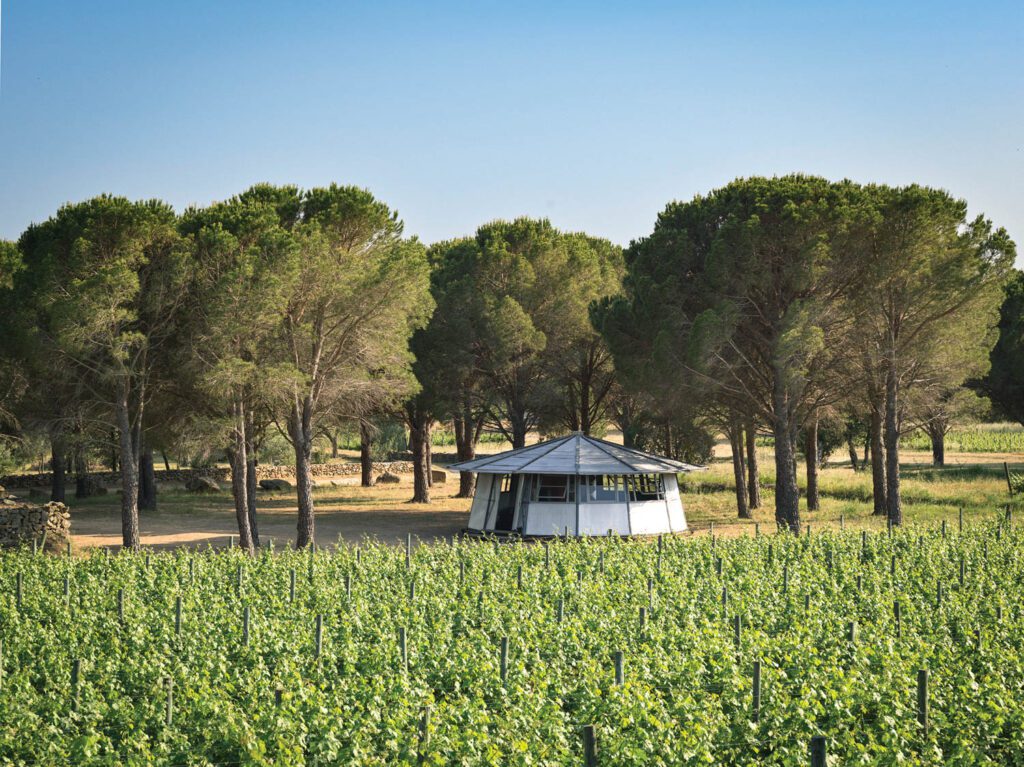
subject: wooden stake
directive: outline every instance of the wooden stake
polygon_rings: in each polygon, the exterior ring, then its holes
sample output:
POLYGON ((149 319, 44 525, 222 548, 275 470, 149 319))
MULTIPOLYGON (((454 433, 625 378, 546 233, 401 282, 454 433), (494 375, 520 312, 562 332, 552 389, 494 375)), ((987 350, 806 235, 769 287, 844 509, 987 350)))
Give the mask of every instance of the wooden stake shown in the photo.
POLYGON ((593 725, 584 725, 583 730, 584 760, 585 767, 597 767, 597 750, 595 729, 593 725))

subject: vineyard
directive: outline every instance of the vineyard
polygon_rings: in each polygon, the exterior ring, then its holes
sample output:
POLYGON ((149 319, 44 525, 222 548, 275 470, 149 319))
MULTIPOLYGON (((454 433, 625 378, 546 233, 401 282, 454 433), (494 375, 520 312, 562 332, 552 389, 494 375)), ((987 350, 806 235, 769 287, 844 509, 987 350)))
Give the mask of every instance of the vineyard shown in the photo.
POLYGON ((1006 518, 983 521, 876 533, 810 531, 800 538, 772 535, 506 544, 472 540, 394 548, 371 542, 331 550, 262 552, 253 560, 236 551, 93 554, 85 558, 9 553, 0 558, 0 764, 142 765, 659 764, 807 765, 827 752, 830 764, 1024 764, 1024 655, 1020 653, 1023 533, 1006 518))
MULTIPOLYGON (((968 453, 1024 453, 1024 429, 1014 424, 980 424, 974 426, 953 428, 946 436, 946 450, 968 453)), ((927 433, 921 430, 916 430, 901 438, 901 446, 910 450, 931 451, 931 441, 927 433)))

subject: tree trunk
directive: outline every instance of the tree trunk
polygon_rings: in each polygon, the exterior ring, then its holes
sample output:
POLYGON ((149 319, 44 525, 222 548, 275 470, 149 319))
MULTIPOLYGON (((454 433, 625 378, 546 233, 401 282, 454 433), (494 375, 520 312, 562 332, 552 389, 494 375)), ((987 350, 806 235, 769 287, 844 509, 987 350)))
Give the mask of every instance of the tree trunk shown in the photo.
MULTIPOLYGON (((467 416, 453 418, 453 428, 455 435, 457 457, 460 462, 469 461, 475 459, 475 444, 474 440, 475 430, 471 418, 467 416)), ((458 497, 463 498, 472 497, 475 483, 475 476, 473 472, 465 471, 460 471, 460 481, 458 497)))
POLYGON ((511 421, 512 431, 512 449, 522 448, 526 446, 526 441, 527 431, 525 418, 514 417, 511 421))
POLYGON ((787 530, 799 536, 800 530, 799 490, 796 478, 795 457, 789 398, 783 384, 783 374, 777 370, 773 387, 773 411, 772 426, 775 443, 775 464, 776 472, 775 495, 775 513, 777 525, 780 530, 787 530))
POLYGON ((732 423, 728 430, 731 445, 732 461, 734 473, 735 493, 737 505, 738 517, 742 519, 751 519, 748 503, 748 493, 746 483, 746 470, 743 445, 743 433, 738 424, 732 423))
POLYGON ((315 544, 315 513, 312 489, 312 479, 310 465, 313 442, 311 431, 311 404, 308 397, 302 402, 296 401, 289 419, 289 430, 293 443, 295 458, 295 476, 297 492, 298 513, 297 536, 297 549, 315 544))
POLYGON ((818 423, 817 416, 813 416, 810 424, 805 431, 805 450, 807 481, 807 507, 809 511, 817 511, 820 507, 820 501, 818 485, 819 462, 818 447, 818 423))
POLYGON ((894 361, 889 364, 886 377, 885 425, 884 429, 887 513, 888 521, 894 526, 900 526, 903 520, 900 487, 899 444, 898 381, 894 361))
POLYGON ((255 551, 250 519, 248 496, 248 458, 246 434, 245 409, 243 404, 237 401, 233 405, 233 442, 230 453, 232 477, 232 491, 239 533, 239 547, 252 556, 255 551))
POLYGON ((260 545, 257 516, 257 465, 254 415, 252 411, 247 409, 245 423, 246 469, 247 501, 249 521, 253 544, 257 549, 260 545))
POLYGON ((430 438, 430 426, 429 419, 416 412, 413 417, 409 419, 410 433, 414 464, 414 493, 411 502, 416 503, 430 503, 430 494, 428 456, 426 445, 430 438))
POLYGON ((933 466, 943 468, 945 464, 945 429, 938 427, 929 427, 929 434, 932 446, 933 466))
POLYGON ((852 469, 856 472, 860 470, 858 459, 857 449, 852 437, 847 439, 847 446, 852 469))
POLYGON ((432 456, 432 430, 430 425, 428 425, 425 437, 424 450, 425 475, 428 487, 433 487, 432 456))
POLYGON ((66 498, 66 481, 65 448, 63 437, 55 436, 51 438, 51 490, 50 501, 64 503, 66 498))
POLYGON ((80 443, 76 443, 73 453, 74 457, 73 461, 74 465, 75 479, 76 484, 75 497, 79 499, 85 498, 91 495, 91 486, 88 475, 88 465, 83 447, 80 443))
POLYGON ((887 502, 885 460, 883 445, 883 405, 873 406, 872 410, 869 436, 871 449, 870 450, 872 473, 873 515, 883 516, 887 514, 887 502))
POLYGON ((331 459, 337 459, 339 452, 338 439, 336 431, 332 429, 325 432, 331 446, 331 459))
POLYGON ((150 448, 146 447, 140 451, 139 468, 140 481, 139 498, 139 509, 153 511, 157 510, 157 490, 153 454, 150 448))
POLYGON ((122 546, 136 552, 140 546, 138 503, 139 480, 138 476, 137 447, 134 441, 133 428, 126 384, 120 383, 118 387, 118 397, 115 409, 118 428, 118 445, 122 495, 121 500, 122 532, 122 546))
POLYGON ((758 459, 756 449, 756 428, 752 422, 745 428, 748 481, 749 509, 757 509, 761 507, 760 481, 758 459))
POLYGON ((371 487, 373 480, 373 472, 371 448, 372 442, 372 437, 370 427, 368 423, 361 419, 359 423, 360 441, 361 487, 371 487))
POLYGON ((166 452, 162 450, 161 452, 162 458, 163 463, 165 468, 165 471, 170 472, 171 470, 166 452))

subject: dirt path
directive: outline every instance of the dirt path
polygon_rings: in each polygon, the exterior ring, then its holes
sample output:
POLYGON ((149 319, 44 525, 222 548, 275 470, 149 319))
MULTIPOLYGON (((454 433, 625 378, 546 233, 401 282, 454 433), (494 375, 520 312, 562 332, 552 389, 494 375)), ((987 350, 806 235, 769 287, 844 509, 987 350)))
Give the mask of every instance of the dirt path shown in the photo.
MULTIPOLYGON (((352 542, 368 537, 391 543, 404 542, 408 533, 426 541, 458 534, 467 524, 469 501, 452 497, 458 485, 434 486, 434 503, 428 505, 406 503, 411 490, 409 477, 397 486, 362 488, 355 485, 317 490, 315 495, 316 513, 316 539, 320 545, 331 545, 340 540, 352 542)), ((157 548, 226 546, 238 530, 229 493, 212 496, 192 496, 178 489, 162 488, 158 512, 140 512, 141 542, 143 546, 157 548)), ((120 512, 116 494, 72 507, 72 530, 75 548, 121 546, 120 512)), ((294 498, 284 493, 260 496, 258 522, 262 544, 272 541, 277 548, 295 542, 297 514, 294 498)))

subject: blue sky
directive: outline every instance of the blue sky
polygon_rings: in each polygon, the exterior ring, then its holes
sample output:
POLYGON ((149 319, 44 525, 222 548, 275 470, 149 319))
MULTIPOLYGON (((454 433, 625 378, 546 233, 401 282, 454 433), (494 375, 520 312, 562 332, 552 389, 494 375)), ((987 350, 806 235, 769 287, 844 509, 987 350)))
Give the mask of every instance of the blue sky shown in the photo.
POLYGON ((16 238, 29 222, 45 219, 62 203, 104 192, 165 199, 178 207, 227 197, 260 180, 309 186, 335 181, 365 186, 401 213, 408 231, 429 242, 469 233, 486 220, 519 215, 548 216, 558 227, 591 232, 624 244, 651 231, 656 215, 669 200, 690 198, 739 176, 797 171, 897 184, 915 181, 948 189, 1007 229, 1024 246, 1024 3, 939 2, 776 3, 491 3, 133 0, 6 0, 0 9, 0 237, 16 238))

